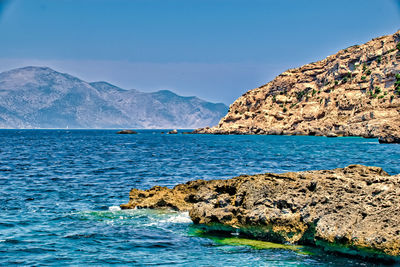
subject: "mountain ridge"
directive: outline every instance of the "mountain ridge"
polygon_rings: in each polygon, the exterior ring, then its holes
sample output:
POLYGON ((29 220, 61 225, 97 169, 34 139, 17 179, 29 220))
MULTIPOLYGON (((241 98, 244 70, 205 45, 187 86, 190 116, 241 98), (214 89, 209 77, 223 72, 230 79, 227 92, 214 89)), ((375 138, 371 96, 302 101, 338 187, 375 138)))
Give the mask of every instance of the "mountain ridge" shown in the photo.
POLYGON ((195 128, 216 123, 228 108, 223 103, 211 103, 195 97, 184 97, 167 90, 148 93, 139 91, 135 89, 125 90, 105 81, 87 82, 69 74, 58 72, 48 67, 27 66, 22 68, 14 69, 0 73, 0 128, 188 128, 195 128), (166 93, 169 97, 162 98, 166 93))

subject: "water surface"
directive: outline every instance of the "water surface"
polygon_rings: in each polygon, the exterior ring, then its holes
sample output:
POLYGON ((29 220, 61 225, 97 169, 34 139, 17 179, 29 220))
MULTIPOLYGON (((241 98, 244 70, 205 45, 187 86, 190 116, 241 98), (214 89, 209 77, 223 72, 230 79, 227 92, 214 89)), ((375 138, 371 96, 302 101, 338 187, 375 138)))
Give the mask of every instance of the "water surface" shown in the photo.
POLYGON ((224 245, 214 239, 193 235, 193 227, 186 213, 140 210, 121 211, 113 207, 127 202, 129 191, 132 187, 146 189, 156 185, 172 187, 178 183, 196 179, 214 179, 229 178, 242 174, 249 174, 338 168, 353 164, 381 166, 390 174, 400 173, 400 145, 380 145, 376 139, 351 138, 333 138, 302 136, 224 136, 202 135, 163 135, 154 130, 144 130, 135 135, 118 135, 112 130, 0 130, 0 265, 104 265, 108 264, 210 266, 292 266, 306 265, 349 266, 353 265, 370 266, 367 262, 318 252, 311 255, 285 249, 256 249, 250 246, 224 245))

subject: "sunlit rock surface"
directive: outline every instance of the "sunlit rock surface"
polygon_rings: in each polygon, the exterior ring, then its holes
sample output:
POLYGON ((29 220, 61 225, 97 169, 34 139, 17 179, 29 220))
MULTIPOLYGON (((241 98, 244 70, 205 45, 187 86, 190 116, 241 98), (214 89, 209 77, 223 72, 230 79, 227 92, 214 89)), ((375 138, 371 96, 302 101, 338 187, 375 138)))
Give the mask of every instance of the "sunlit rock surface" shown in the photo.
POLYGON ((384 143, 400 142, 400 31, 394 34, 374 39, 366 44, 353 46, 345 49, 320 61, 308 64, 298 68, 288 70, 278 76, 270 82, 260 87, 249 91, 235 101, 230 107, 229 111, 216 127, 197 129, 194 133, 229 134, 260 134, 360 136, 370 138, 380 138, 384 143))

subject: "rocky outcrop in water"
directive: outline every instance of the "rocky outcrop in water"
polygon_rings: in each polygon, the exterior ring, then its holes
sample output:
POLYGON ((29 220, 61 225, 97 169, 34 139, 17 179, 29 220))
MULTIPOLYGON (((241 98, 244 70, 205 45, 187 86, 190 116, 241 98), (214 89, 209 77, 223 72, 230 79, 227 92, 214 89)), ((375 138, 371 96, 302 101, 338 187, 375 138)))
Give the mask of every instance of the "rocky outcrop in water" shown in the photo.
POLYGON ((216 127, 196 129, 195 133, 223 134, 317 135, 358 136, 370 138, 380 138, 389 142, 400 142, 400 31, 394 34, 374 39, 366 44, 352 46, 322 60, 286 71, 270 82, 260 87, 249 91, 235 101, 231 106, 226 116, 222 118, 216 127))
POLYGON ((169 131, 167 134, 178 134, 178 132, 175 128, 174 130, 169 131))
POLYGON ((120 205, 122 209, 141 208, 161 209, 166 208, 183 211, 188 211, 194 223, 212 230, 235 231, 261 239, 283 243, 311 244, 344 253, 376 258, 400 259, 400 175, 390 176, 380 168, 357 165, 339 169, 278 174, 245 175, 226 180, 197 180, 177 185, 173 189, 157 186, 147 190, 131 189, 129 204, 120 205))
POLYGON ((122 131, 118 131, 117 134, 137 134, 137 132, 132 130, 120 130, 122 131))

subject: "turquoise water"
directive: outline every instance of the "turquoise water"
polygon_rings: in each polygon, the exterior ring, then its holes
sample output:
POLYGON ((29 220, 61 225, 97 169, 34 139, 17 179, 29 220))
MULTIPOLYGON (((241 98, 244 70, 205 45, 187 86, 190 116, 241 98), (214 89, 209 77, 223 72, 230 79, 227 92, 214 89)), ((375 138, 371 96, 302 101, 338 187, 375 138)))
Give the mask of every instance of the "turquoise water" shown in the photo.
POLYGON ((198 236, 186 213, 139 210, 120 211, 117 206, 128 201, 129 190, 133 187, 144 189, 157 185, 169 186, 195 179, 228 178, 242 174, 248 174, 336 168, 356 163, 383 167, 390 174, 400 173, 400 145, 380 145, 376 139, 349 138, 332 138, 301 136, 223 136, 201 135, 161 135, 159 131, 148 130, 140 131, 138 135, 118 135, 111 130, 0 130, 0 265, 106 265, 113 264, 142 266, 157 265, 208 266, 297 266, 303 265, 318 266, 372 266, 369 262, 328 254, 314 249, 312 256, 289 249, 257 249, 248 246, 224 245, 212 237, 198 236))

